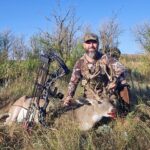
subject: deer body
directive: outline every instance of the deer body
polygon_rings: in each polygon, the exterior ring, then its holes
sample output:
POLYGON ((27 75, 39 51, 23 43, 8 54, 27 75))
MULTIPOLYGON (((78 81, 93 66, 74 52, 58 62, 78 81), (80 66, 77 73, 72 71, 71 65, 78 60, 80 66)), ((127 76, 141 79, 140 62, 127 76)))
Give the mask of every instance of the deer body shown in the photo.
MULTIPOLYGON (((115 117, 113 116, 114 112, 114 108, 112 104, 107 100, 109 99, 103 99, 103 101, 99 101, 95 100, 87 99, 89 101, 90 105, 86 105, 86 104, 76 109, 65 112, 67 113, 62 114, 60 118, 56 119, 55 124, 62 121, 60 120, 64 118, 65 115, 68 119, 69 118, 78 124, 80 130, 86 131, 87 130, 91 129, 96 123, 102 119, 102 117, 115 117)), ((8 114, 8 118, 6 120, 5 125, 10 125, 14 122, 23 122, 26 116, 31 100, 31 98, 26 98, 26 96, 24 96, 20 98, 10 107, 8 114)), ((36 110, 36 114, 34 120, 37 124, 38 122, 38 110, 36 110)), ((39 104, 41 108, 44 104, 46 102, 42 99, 40 99, 39 104)))
POLYGON ((76 123, 78 123, 79 129, 83 131, 86 131, 90 129, 98 122, 103 118, 101 117, 109 117, 114 118, 115 113, 114 110, 115 110, 113 105, 107 100, 104 99, 102 102, 95 100, 87 100, 92 104, 90 105, 84 105, 74 110, 67 112, 58 119, 56 123, 58 124, 59 120, 60 122, 62 118, 63 119, 64 116, 72 120, 76 123))

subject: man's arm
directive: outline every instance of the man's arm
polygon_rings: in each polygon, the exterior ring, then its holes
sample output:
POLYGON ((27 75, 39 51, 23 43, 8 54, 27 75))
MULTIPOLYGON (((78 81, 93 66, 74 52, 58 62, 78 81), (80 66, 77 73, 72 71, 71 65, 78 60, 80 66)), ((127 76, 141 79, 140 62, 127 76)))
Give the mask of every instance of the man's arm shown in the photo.
POLYGON ((80 70, 81 66, 80 61, 81 60, 77 61, 73 69, 73 70, 69 84, 67 94, 65 99, 64 100, 64 104, 68 105, 71 101, 72 100, 76 90, 78 84, 81 78, 81 68, 80 70))

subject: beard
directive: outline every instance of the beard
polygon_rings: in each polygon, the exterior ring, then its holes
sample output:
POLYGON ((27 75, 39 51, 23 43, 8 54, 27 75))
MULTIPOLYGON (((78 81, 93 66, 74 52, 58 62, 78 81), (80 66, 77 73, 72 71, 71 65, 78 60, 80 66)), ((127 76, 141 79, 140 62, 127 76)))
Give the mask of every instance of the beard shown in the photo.
POLYGON ((97 50, 93 51, 86 51, 86 53, 90 58, 95 59, 97 55, 97 50))

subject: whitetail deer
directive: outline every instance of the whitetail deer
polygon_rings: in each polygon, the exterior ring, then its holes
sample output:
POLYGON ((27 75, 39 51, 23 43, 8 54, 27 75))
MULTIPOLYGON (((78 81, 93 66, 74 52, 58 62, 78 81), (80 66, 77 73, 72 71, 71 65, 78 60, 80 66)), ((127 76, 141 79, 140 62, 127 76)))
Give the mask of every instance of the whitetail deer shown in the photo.
POLYGON ((101 101, 100 101, 89 99, 86 100, 89 101, 90 105, 84 105, 78 108, 71 111, 66 112, 63 116, 63 113, 56 121, 57 126, 61 120, 66 117, 78 124, 80 130, 85 131, 86 131, 92 128, 98 122, 104 117, 108 117, 115 118, 115 109, 114 107, 107 98, 105 98, 101 101))
MULTIPOLYGON (((101 101, 100 101, 88 99, 84 101, 88 102, 87 101, 91 104, 89 105, 86 104, 73 110, 68 111, 62 115, 61 116, 60 118, 56 119, 55 123, 62 120, 60 119, 67 115, 67 117, 71 117, 79 126, 79 129, 85 131, 91 129, 96 123, 102 119, 102 117, 109 117, 114 118, 114 116, 115 114, 113 105, 107 100, 109 99, 104 99, 101 101)), ((20 98, 10 107, 8 114, 7 112, 7 114, 8 116, 4 124, 6 125, 10 125, 14 122, 23 122, 26 116, 31 100, 31 98, 26 98, 28 97, 24 96, 20 98)), ((37 111, 34 120, 37 124, 38 122, 38 109, 37 111)), ((39 104, 41 108, 45 102, 43 99, 41 99, 39 104)), ((83 103, 84 104, 86 102, 83 102, 83 103)), ((78 102, 79 104, 79 101, 78 102)), ((81 101, 80 102, 81 104, 81 101)))

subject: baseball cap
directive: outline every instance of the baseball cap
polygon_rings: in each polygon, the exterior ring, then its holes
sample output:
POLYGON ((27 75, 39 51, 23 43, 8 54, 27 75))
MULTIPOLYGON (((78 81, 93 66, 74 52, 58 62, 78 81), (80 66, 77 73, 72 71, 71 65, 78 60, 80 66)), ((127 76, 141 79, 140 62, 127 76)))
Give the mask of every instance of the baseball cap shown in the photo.
POLYGON ((99 42, 98 37, 96 34, 92 33, 86 33, 84 36, 84 37, 83 41, 86 42, 90 40, 93 40, 99 42))

